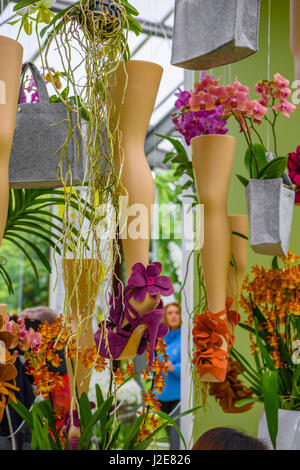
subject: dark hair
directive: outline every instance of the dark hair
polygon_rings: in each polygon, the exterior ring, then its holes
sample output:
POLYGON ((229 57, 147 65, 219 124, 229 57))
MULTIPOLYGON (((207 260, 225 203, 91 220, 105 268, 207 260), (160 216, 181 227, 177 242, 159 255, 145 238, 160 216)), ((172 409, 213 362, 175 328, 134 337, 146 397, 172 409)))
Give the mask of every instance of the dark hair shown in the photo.
POLYGON ((221 427, 216 427, 204 433, 195 443, 192 450, 268 450, 268 448, 263 442, 258 439, 249 436, 241 432, 231 428, 221 427))

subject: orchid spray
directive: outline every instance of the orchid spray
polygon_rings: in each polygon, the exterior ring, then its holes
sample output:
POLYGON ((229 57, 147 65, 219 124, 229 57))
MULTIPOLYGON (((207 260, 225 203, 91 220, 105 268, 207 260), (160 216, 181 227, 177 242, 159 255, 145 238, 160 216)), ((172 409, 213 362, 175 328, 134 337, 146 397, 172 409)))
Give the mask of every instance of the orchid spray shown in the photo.
MULTIPOLYGON (((271 178, 280 177, 287 165, 287 157, 278 156, 276 133, 276 124, 280 114, 288 117, 297 108, 287 100, 291 93, 289 80, 276 73, 271 80, 260 80, 254 88, 260 99, 249 99, 250 87, 241 84, 238 80, 234 80, 231 84, 224 86, 219 85, 220 79, 215 79, 211 76, 201 75, 201 80, 195 83, 194 88, 190 93, 188 104, 181 109, 182 113, 216 110, 222 109, 221 119, 228 119, 232 116, 236 119, 245 137, 248 148, 245 155, 244 162, 251 178, 271 178), (264 120, 271 126, 274 146, 275 158, 269 163, 266 157, 266 148, 258 128, 264 120), (259 143, 253 142, 253 133, 258 138, 259 143)), ((241 182, 246 186, 249 181, 245 178, 238 175, 241 182)))

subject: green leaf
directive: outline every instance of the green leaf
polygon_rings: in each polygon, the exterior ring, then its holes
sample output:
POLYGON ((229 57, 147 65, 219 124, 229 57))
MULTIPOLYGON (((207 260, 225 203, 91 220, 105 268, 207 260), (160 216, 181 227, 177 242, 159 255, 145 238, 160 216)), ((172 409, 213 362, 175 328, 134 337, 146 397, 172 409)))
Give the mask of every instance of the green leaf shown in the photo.
POLYGON ((8 236, 6 236, 5 239, 9 241, 22 251, 30 263, 34 272, 37 282, 39 282, 39 278, 37 269, 35 265, 35 264, 31 258, 31 257, 27 251, 23 248, 23 246, 18 243, 15 239, 8 236))
POLYGON ((274 448, 276 451, 276 439, 278 431, 278 411, 279 407, 278 384, 278 373, 276 369, 271 371, 267 371, 263 374, 262 383, 263 392, 264 398, 264 405, 269 434, 274 448))
POLYGON ((175 421, 172 417, 165 413, 160 411, 156 411, 155 414, 156 414, 167 421, 170 424, 175 428, 182 441, 184 445, 185 449, 187 449, 187 447, 186 442, 182 433, 179 427, 175 421))
MULTIPOLYGON (((49 426, 54 436, 56 447, 55 445, 56 450, 62 450, 62 448, 57 430, 56 426, 55 419, 51 403, 49 399, 45 400, 43 400, 37 403, 39 408, 42 412, 43 416, 47 419, 48 423, 49 426)), ((51 443, 52 440, 50 436, 50 438, 49 437, 51 443)))
POLYGON ((97 383, 96 385, 95 388, 96 392, 97 404, 98 409, 101 406, 104 401, 104 398, 100 387, 97 383))
POLYGON ((249 182, 249 180, 243 176, 238 174, 236 176, 242 184, 246 187, 248 186, 249 182))
POLYGON ((277 157, 272 160, 260 170, 258 177, 260 179, 265 179, 280 178, 286 169, 287 165, 287 157, 277 157))
POLYGON ((0 274, 6 285, 8 290, 9 295, 14 294, 14 291, 12 281, 8 273, 2 264, 0 264, 0 274))
POLYGON ((257 402, 261 401, 256 397, 252 397, 254 398, 248 398, 242 399, 235 403, 234 407, 240 408, 251 403, 257 402))
POLYGON ((80 408, 80 420, 82 428, 84 429, 92 418, 92 412, 90 402, 86 393, 87 392, 83 392, 80 398, 80 404, 79 402, 80 408))
POLYGON ((127 437, 126 435, 125 441, 123 445, 123 450, 132 450, 132 449, 136 443, 143 420, 145 419, 145 414, 142 414, 135 420, 129 431, 127 437))
POLYGON ((33 4, 34 2, 35 4, 35 0, 20 0, 22 1, 18 1, 16 5, 14 6, 13 11, 18 11, 23 8, 33 4))
POLYGON ((111 396, 103 403, 102 404, 92 416, 92 417, 89 422, 84 428, 78 443, 77 446, 77 450, 81 450, 86 441, 87 436, 91 433, 93 427, 99 420, 101 417, 101 426, 103 429, 105 425, 107 420, 107 414, 111 406, 114 398, 115 397, 111 396))
POLYGON ((17 403, 12 402, 12 400, 10 400, 10 405, 18 414, 28 425, 32 430, 33 428, 33 420, 32 413, 18 400, 17 399, 17 403))
POLYGON ((258 174, 260 171, 268 162, 266 157, 266 153, 263 146, 259 143, 255 143, 252 145, 252 149, 255 156, 255 159, 249 147, 247 149, 245 153, 244 159, 244 163, 249 175, 253 178, 257 178, 258 174), (258 173, 257 172, 257 167, 258 169, 258 173))
POLYGON ((272 370, 276 370, 274 363, 270 354, 267 348, 263 343, 260 337, 258 329, 258 323, 257 318, 254 319, 255 325, 256 339, 263 359, 268 369, 272 370))
POLYGON ((67 100, 69 93, 69 86, 66 86, 64 90, 62 91, 61 96, 64 99, 62 100, 67 100))

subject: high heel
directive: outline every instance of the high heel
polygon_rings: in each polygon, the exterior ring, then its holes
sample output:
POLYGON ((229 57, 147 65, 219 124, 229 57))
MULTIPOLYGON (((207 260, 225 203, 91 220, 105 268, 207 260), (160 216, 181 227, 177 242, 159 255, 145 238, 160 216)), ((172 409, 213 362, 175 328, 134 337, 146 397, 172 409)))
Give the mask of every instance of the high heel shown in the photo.
POLYGON ((151 264, 146 268, 140 263, 135 264, 132 268, 132 273, 122 296, 122 284, 118 285, 118 296, 114 299, 110 294, 110 312, 108 321, 103 321, 98 324, 99 328, 94 336, 95 341, 98 352, 103 357, 118 360, 134 358, 138 354, 143 354, 149 342, 149 366, 153 364, 154 352, 157 338, 166 336, 168 332, 168 326, 161 321, 164 314, 164 308, 162 300, 158 300, 157 296, 162 295, 167 296, 173 294, 173 289, 170 279, 165 276, 160 276, 162 269, 161 263, 156 262, 151 264), (130 303, 131 298, 141 303, 145 298, 147 294, 158 302, 156 308, 151 310, 141 315, 130 303))
POLYGON ((227 307, 225 309, 215 314, 213 314, 208 310, 203 314, 196 316, 194 320, 195 325, 192 331, 193 335, 193 341, 197 348, 193 355, 193 362, 196 366, 201 380, 205 381, 214 382, 214 381, 221 382, 225 381, 229 356, 228 352, 221 348, 225 339, 228 349, 228 345, 232 344, 232 336, 228 327, 227 320, 227 307))

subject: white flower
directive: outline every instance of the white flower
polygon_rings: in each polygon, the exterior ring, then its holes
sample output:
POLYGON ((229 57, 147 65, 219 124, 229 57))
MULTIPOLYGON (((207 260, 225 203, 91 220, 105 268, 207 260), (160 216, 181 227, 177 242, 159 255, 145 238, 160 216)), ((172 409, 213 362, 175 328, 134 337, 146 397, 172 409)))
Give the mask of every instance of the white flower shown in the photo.
MULTIPOLYGON (((136 404, 140 404, 142 401, 142 390, 139 384, 133 379, 131 379, 120 387, 117 392, 116 396, 117 400, 118 400, 131 405, 136 404)), ((95 403, 97 402, 95 387, 97 383, 101 389, 103 395, 106 400, 109 388, 110 380, 110 374, 108 369, 104 369, 106 370, 98 374, 94 369, 91 375, 89 391, 89 399, 95 403)))

